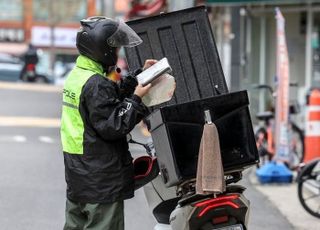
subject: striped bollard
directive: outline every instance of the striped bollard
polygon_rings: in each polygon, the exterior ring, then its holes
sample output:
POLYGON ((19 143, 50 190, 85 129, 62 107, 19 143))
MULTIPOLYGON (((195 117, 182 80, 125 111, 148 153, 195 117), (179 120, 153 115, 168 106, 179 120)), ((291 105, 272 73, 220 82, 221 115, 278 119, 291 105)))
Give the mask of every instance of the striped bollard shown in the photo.
POLYGON ((311 92, 309 99, 309 103, 307 109, 306 123, 305 142, 305 151, 304 162, 306 163, 318 157, 320 157, 320 89, 313 89, 311 92))

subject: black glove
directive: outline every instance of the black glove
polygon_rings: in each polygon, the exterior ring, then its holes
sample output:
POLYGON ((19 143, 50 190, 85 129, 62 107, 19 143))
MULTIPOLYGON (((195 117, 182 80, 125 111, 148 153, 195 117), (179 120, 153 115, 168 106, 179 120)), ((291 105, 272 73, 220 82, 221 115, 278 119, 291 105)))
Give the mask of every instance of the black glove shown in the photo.
POLYGON ((138 82, 136 78, 136 74, 137 75, 142 72, 141 69, 139 69, 131 73, 125 77, 121 78, 120 83, 120 90, 121 98, 123 99, 127 97, 131 97, 134 92, 135 89, 138 84, 138 82))

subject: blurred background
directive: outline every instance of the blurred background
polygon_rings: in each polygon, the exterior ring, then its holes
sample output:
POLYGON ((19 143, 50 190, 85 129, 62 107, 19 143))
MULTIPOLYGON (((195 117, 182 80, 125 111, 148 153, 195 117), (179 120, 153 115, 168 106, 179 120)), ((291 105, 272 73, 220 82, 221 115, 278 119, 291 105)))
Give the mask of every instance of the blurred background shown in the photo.
MULTIPOLYGON (((276 81, 276 32, 275 7, 280 7, 286 21, 286 35, 290 68, 290 82, 295 82, 295 87, 290 88, 290 99, 298 105, 299 111, 293 118, 300 128, 304 129, 307 98, 311 89, 320 87, 320 0, 314 0, 127 0, 0 0, 0 193, 0 228, 7 230, 61 230, 64 222, 65 189, 63 160, 59 134, 62 88, 64 80, 74 65, 78 54, 75 44, 76 34, 79 27, 79 20, 90 16, 101 15, 129 20, 157 15, 163 12, 170 12, 200 5, 206 6, 229 91, 248 90, 250 97, 250 109, 254 125, 259 123, 255 115, 270 108, 273 98, 265 91, 253 90, 256 84, 267 84, 274 88, 276 81)), ((285 185, 261 185, 249 171, 243 183, 248 187, 248 197, 252 203, 250 223, 251 229, 320 229, 320 220, 308 214, 301 206, 297 197, 297 186, 295 182, 285 185)), ((138 190, 136 198, 126 202, 126 228, 132 230, 143 230, 152 229, 155 222, 148 207, 142 190, 138 190)), ((145 128, 138 126, 134 131, 135 140, 143 140, 149 135, 145 128)), ((127 69, 125 54, 121 50, 118 66, 126 73, 127 69)), ((143 150, 136 146, 131 146, 133 155, 143 154, 143 150)))
MULTIPOLYGON (((249 0, 245 1, 235 0, 187 0, 183 1, 165 0, 60 0, 53 1, 45 0, 12 0, 9 5, 7 1, 0 0, 0 80, 16 81, 19 77, 23 57, 30 43, 37 49, 39 60, 35 67, 38 74, 43 76, 46 82, 60 84, 73 65, 77 55, 75 44, 76 31, 79 27, 79 20, 94 15, 105 15, 111 17, 119 17, 129 20, 200 5, 206 5, 226 79, 229 89, 233 91, 249 87, 253 84, 268 84, 273 85, 275 80, 276 30, 276 23, 274 19, 274 6, 280 6, 286 21, 287 42, 290 64, 290 80, 299 84, 291 96, 301 104, 305 103, 306 92, 313 86, 320 85, 319 30, 320 19, 318 1, 314 0, 249 0)), ((264 109, 267 105, 263 102, 268 99, 264 93, 252 91, 255 95, 251 101, 253 112, 264 109)), ((125 69, 126 63, 121 58, 119 65, 125 69)))

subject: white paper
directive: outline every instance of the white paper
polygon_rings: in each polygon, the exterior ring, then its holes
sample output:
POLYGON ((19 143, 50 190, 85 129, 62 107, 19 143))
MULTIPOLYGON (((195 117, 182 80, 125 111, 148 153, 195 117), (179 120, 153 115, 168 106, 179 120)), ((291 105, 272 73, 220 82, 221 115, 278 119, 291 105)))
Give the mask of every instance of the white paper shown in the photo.
POLYGON ((160 104, 169 101, 172 97, 174 93, 176 85, 174 77, 169 74, 165 73, 156 79, 152 82, 152 86, 149 91, 142 99, 143 103, 148 107, 160 104))

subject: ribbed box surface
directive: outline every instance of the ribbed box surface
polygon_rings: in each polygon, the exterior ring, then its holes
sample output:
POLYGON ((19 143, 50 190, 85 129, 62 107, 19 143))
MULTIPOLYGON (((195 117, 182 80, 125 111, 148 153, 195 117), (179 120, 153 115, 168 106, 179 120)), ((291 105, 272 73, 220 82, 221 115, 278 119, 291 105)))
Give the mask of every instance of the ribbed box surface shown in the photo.
POLYGON ((167 57, 168 61, 172 68, 172 74, 175 78, 176 82, 176 90, 172 100, 165 104, 178 104, 212 96, 222 93, 227 93, 228 91, 217 50, 205 7, 196 7, 183 10, 151 17, 135 20, 126 23, 137 32, 144 42, 135 48, 125 48, 128 65, 130 70, 134 70, 143 66, 145 60, 151 58, 159 60, 164 57, 167 57))

